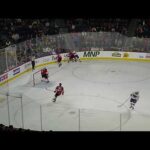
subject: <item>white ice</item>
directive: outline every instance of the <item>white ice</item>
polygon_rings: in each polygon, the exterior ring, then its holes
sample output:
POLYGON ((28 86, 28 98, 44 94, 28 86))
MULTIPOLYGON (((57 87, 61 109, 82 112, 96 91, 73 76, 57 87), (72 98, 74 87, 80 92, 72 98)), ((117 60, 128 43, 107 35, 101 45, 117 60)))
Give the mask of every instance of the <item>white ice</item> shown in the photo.
POLYGON ((41 82, 40 73, 35 75, 36 86, 32 86, 32 74, 40 69, 39 67, 33 72, 29 72, 13 81, 7 85, 0 89, 0 122, 4 124, 8 125, 8 107, 6 97, 4 95, 5 91, 9 91, 9 95, 8 99, 9 103, 10 123, 15 127, 19 128, 22 127, 26 129, 50 131, 48 130, 59 131, 131 131, 150 131, 150 91, 149 93, 150 85, 150 63, 138 62, 116 61, 88 61, 72 63, 64 63, 60 68, 55 64, 47 66, 49 73, 49 77, 50 83, 41 82), (131 92, 136 90, 140 91, 140 99, 135 106, 135 110, 129 110, 129 101, 121 107, 117 106, 124 102, 129 96, 131 92), (51 102, 54 95, 54 89, 60 82, 63 85, 65 90, 65 94, 59 97, 55 103, 51 102), (21 110, 21 99, 15 96, 22 96, 23 108, 21 110))

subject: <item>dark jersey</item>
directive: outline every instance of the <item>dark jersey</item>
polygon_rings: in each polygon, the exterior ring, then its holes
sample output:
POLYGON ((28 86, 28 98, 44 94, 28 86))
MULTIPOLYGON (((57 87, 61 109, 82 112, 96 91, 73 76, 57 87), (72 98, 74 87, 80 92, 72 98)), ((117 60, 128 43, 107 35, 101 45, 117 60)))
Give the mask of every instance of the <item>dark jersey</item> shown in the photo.
POLYGON ((64 88, 61 86, 57 86, 54 92, 58 94, 59 95, 64 94, 64 88))

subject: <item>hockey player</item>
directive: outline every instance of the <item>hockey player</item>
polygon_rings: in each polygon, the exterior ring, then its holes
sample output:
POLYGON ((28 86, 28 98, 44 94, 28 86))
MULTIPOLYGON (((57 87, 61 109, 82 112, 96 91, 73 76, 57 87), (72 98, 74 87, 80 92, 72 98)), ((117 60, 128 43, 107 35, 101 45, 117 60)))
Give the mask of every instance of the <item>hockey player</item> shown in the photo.
POLYGON ((48 76, 48 72, 47 68, 43 68, 45 69, 41 69, 42 82, 43 81, 46 81, 48 84, 49 81, 48 76), (43 79, 44 79, 45 80, 43 80, 43 79))
POLYGON ((53 102, 55 102, 58 96, 62 95, 60 94, 64 95, 64 89, 61 83, 59 83, 59 84, 56 88, 54 92, 55 93, 55 97, 53 98, 53 102))
POLYGON ((75 62, 79 61, 80 63, 81 61, 77 53, 75 52, 74 51, 74 56, 75 62))
POLYGON ((68 57, 69 57, 68 64, 70 61, 74 62, 74 57, 75 59, 74 54, 73 52, 69 52, 68 57))
POLYGON ((40 81, 43 81, 44 75, 44 69, 41 69, 41 74, 42 80, 40 81))
POLYGON ((134 109, 134 107, 136 103, 139 99, 139 92, 137 91, 130 94, 131 99, 130 97, 130 108, 133 109, 134 109))
POLYGON ((62 57, 59 53, 56 58, 57 60, 58 66, 60 67, 62 65, 61 60, 62 62, 62 57))
POLYGON ((32 71, 35 70, 35 56, 32 56, 31 58, 32 70, 32 71))

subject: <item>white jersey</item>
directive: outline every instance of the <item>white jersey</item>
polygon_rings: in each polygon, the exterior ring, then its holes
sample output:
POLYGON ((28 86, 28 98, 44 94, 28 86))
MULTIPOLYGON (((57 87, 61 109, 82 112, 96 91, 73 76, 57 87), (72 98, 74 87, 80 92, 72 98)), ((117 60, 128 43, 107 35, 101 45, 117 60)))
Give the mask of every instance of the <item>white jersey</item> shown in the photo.
POLYGON ((139 94, 135 94, 135 92, 131 93, 130 97, 131 95, 131 99, 133 99, 137 101, 139 100, 139 94))

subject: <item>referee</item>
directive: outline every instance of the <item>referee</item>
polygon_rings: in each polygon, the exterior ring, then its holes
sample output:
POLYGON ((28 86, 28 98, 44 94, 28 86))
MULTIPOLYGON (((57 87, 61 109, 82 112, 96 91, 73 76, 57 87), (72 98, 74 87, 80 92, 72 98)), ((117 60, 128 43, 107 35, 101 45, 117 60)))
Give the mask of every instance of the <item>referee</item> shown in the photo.
POLYGON ((35 56, 32 56, 31 58, 32 70, 32 71, 35 70, 35 56))

